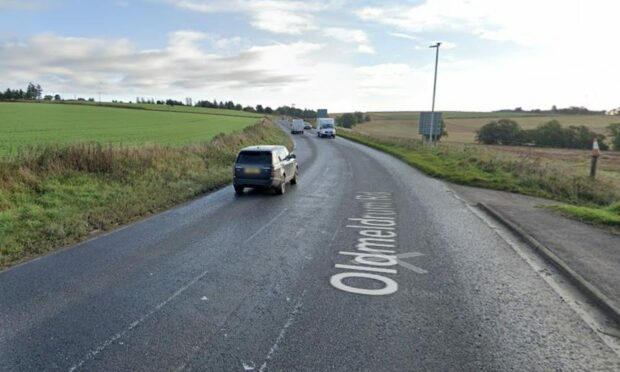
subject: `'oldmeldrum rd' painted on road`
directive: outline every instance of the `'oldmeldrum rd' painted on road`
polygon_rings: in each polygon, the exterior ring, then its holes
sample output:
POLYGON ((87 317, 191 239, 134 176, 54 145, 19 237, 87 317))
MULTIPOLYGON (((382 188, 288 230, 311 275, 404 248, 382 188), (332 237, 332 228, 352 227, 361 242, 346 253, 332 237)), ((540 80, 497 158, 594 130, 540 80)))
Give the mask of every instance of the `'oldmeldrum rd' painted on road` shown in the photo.
POLYGON ((359 235, 356 246, 357 251, 342 251, 338 253, 348 259, 353 258, 350 264, 336 264, 335 268, 345 271, 332 275, 330 279, 331 285, 340 290, 357 294, 377 296, 394 294, 398 289, 398 283, 392 278, 398 273, 394 266, 398 265, 398 259, 396 255, 397 239, 397 214, 390 192, 358 192, 355 199, 363 204, 364 213, 361 218, 349 218, 350 224, 346 227, 358 230, 359 235))

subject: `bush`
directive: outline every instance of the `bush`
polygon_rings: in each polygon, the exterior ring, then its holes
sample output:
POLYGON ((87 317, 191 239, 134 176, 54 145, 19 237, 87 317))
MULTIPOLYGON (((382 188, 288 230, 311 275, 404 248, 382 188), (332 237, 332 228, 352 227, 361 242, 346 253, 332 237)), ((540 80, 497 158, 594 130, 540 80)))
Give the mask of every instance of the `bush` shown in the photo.
POLYGON ((611 142, 613 146, 613 150, 620 151, 620 123, 613 123, 615 124, 610 124, 607 128, 607 130, 611 137, 611 142))
POLYGON ((342 115, 341 120, 341 126, 345 127, 346 128, 351 128, 357 124, 357 119, 355 115, 350 113, 346 113, 342 115))
POLYGON ((509 119, 501 119, 498 121, 494 121, 487 124, 480 128, 476 133, 476 138, 478 142, 485 144, 501 144, 508 145, 521 144, 523 140, 522 130, 517 122, 509 119))
POLYGON ((545 147, 570 148, 579 149, 591 149, 593 139, 597 139, 601 150, 609 150, 608 146, 604 141, 606 137, 601 134, 597 134, 585 126, 571 126, 567 128, 562 127, 559 122, 554 120, 541 125, 535 129, 528 131, 527 138, 538 146, 545 147))
POLYGON ((554 120, 548 122, 540 125, 537 128, 525 130, 521 129, 517 122, 509 119, 503 119, 491 122, 485 125, 476 132, 476 138, 479 143, 487 144, 510 145, 523 145, 531 143, 541 147, 569 148, 578 149, 591 149, 593 139, 597 139, 601 150, 608 150, 609 146, 605 142, 605 135, 596 133, 585 126, 571 126, 567 128, 563 127, 558 121, 554 120))

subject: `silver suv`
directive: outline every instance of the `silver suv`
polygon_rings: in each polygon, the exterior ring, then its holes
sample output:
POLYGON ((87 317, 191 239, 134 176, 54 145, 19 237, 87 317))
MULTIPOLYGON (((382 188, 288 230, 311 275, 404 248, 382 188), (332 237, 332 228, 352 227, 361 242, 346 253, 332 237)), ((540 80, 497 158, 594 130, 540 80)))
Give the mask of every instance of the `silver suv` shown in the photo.
POLYGON ((298 171, 298 166, 295 154, 289 153, 286 147, 282 146, 266 145, 246 147, 240 151, 235 162, 233 174, 234 176, 233 183, 236 194, 241 196, 246 187, 265 189, 275 189, 277 194, 284 194, 286 190, 286 183, 290 182, 292 186, 297 183, 298 171))

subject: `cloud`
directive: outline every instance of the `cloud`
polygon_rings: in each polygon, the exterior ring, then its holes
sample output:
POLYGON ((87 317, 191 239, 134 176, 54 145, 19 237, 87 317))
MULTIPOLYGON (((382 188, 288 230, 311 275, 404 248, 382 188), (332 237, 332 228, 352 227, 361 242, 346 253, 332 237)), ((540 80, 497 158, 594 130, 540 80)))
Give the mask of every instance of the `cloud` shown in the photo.
POLYGON ((369 45, 361 44, 360 46, 359 44, 356 51, 359 53, 370 54, 375 54, 375 51, 373 47, 369 45))
MULTIPOLYGON (((562 106, 584 105, 597 109, 618 106, 615 92, 620 81, 620 75, 615 74, 614 61, 620 60, 620 49, 614 47, 617 43, 616 17, 620 12, 620 2, 613 0, 603 0, 587 2, 576 0, 553 0, 543 1, 531 0, 507 1, 485 0, 426 0, 416 5, 389 2, 363 7, 354 11, 361 20, 386 26, 392 36, 409 35, 424 41, 442 41, 454 37, 459 43, 459 48, 450 53, 456 60, 451 64, 445 53, 440 59, 439 86, 438 101, 447 103, 448 107, 460 107, 468 109, 493 109, 516 106, 548 108, 554 103, 562 106), (463 59, 468 59, 468 63, 455 63, 463 59)), ((430 43, 422 42, 417 47, 425 50, 430 43)), ((453 45, 445 44, 441 47, 448 49, 453 45)))
POLYGON ((408 34, 396 32, 391 32, 390 35, 394 37, 411 40, 417 40, 418 38, 418 37, 408 34))
POLYGON ((352 29, 333 27, 329 27, 324 29, 323 33, 327 36, 331 37, 337 40, 348 43, 357 43, 364 44, 368 43, 368 38, 366 33, 362 30, 356 29, 352 29))
POLYGON ((367 34, 362 30, 358 29, 354 29, 335 27, 329 27, 324 29, 323 30, 323 35, 345 43, 351 43, 358 44, 356 51, 360 53, 375 54, 374 48, 370 44, 367 34))
POLYGON ((326 4, 318 2, 310 1, 276 0, 230 0, 226 1, 192 0, 166 0, 170 3, 180 8, 203 13, 214 13, 224 12, 245 13, 249 15, 251 19, 251 25, 256 28, 278 34, 285 34, 298 35, 309 30, 313 30, 317 28, 316 21, 314 14, 326 8, 326 4))
POLYGON ((167 47, 161 49, 139 50, 127 39, 108 40, 104 39, 63 37, 51 34, 39 34, 19 43, 7 43, 0 46, 0 75, 9 77, 6 82, 12 86, 22 86, 24 81, 37 81, 54 90, 68 92, 91 92, 103 90, 109 93, 125 93, 129 91, 171 94, 178 91, 211 89, 227 87, 276 87, 309 79, 296 69, 307 54, 320 49, 322 45, 300 42, 251 47, 228 57, 208 52, 204 44, 209 38, 208 34, 192 31, 178 31, 169 34, 167 47))
MULTIPOLYGON (((536 45, 548 45, 577 37, 585 31, 583 27, 591 19, 596 19, 605 13, 617 15, 620 10, 619 2, 612 0, 606 0, 584 3, 579 0, 552 0, 544 1, 532 0, 510 1, 482 0, 426 0, 419 5, 393 5, 367 6, 357 10, 356 13, 361 19, 391 26, 395 29, 413 34, 436 32, 462 32, 472 34, 482 39, 515 43, 527 46, 536 45)), ((600 24, 593 25, 596 29, 605 28, 611 32, 614 21, 604 26, 600 24)), ((604 37, 612 36, 605 33, 604 37)))
POLYGON ((213 44, 216 49, 223 49, 236 48, 240 46, 244 39, 238 36, 234 36, 236 37, 226 38, 221 38, 216 40, 213 44))
POLYGON ((384 63, 375 65, 359 67, 355 69, 356 74, 359 81, 358 86, 359 94, 376 98, 388 96, 399 96, 406 97, 411 95, 411 87, 418 85, 428 77, 420 71, 417 71, 407 64, 401 63, 384 63))
POLYGON ((322 52, 326 45, 300 41, 253 46, 231 55, 222 55, 215 47, 219 39, 205 33, 188 30, 169 33, 167 46, 157 49, 139 49, 130 40, 65 37, 52 34, 40 34, 18 42, 0 44, 0 76, 8 77, 3 82, 9 87, 20 87, 30 80, 40 83, 46 92, 72 96, 74 92, 87 97, 102 91, 105 99, 131 100, 136 96, 164 98, 171 97, 181 98, 190 96, 199 99, 229 99, 246 104, 259 104, 274 106, 295 103, 304 107, 323 107, 343 111, 377 109, 396 109, 410 98, 407 92, 413 85, 410 74, 416 74, 411 68, 399 65, 355 68, 348 64, 335 62, 322 52))

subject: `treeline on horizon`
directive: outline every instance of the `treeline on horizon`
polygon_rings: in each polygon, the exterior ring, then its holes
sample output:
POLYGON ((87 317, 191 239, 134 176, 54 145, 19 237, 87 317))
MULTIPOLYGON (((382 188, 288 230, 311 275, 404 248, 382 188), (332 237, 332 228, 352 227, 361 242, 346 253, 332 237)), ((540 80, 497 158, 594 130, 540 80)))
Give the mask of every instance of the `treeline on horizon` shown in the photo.
MULTIPOLYGON (((593 131, 584 125, 563 127, 557 120, 552 120, 537 127, 532 129, 523 129, 515 120, 507 119, 500 119, 500 120, 489 122, 476 131, 476 140, 480 143, 490 145, 503 145, 549 147, 558 148, 585 149, 591 149, 595 138, 598 142, 601 150, 607 150, 611 147, 606 143, 607 136, 593 131)), ((620 151, 620 123, 611 124, 606 128, 610 137, 610 141, 614 149, 620 151)))
POLYGON ((581 106, 570 106, 566 108, 558 108, 554 104, 550 110, 543 110, 539 109, 525 110, 521 107, 518 107, 514 109, 503 109, 494 111, 492 112, 505 113, 522 113, 545 114, 552 114, 575 115, 592 115, 605 114, 606 112, 605 110, 599 111, 592 111, 585 107, 581 106))
MULTIPOLYGON (((157 100, 150 98, 136 97, 136 103, 141 104, 167 105, 170 106, 188 106, 232 110, 266 114, 275 114, 286 115, 306 119, 313 119, 317 117, 317 110, 295 108, 287 105, 278 107, 275 110, 270 107, 259 104, 255 106, 244 106, 238 103, 232 101, 204 100, 199 100, 194 104, 191 98, 186 98, 185 102, 173 99, 157 100)), ((51 95, 43 95, 43 90, 40 84, 35 84, 30 82, 25 90, 8 88, 3 92, 0 91, 0 101, 16 101, 20 100, 33 101, 39 100, 50 101, 65 101, 59 94, 51 95)), ((96 102, 93 97, 88 98, 78 97, 76 99, 67 101, 81 101, 96 102)), ((124 104, 125 102, 117 100, 112 100, 112 103, 124 104)), ((126 103, 132 104, 134 102, 130 101, 126 103)))

